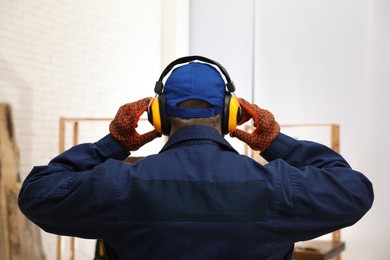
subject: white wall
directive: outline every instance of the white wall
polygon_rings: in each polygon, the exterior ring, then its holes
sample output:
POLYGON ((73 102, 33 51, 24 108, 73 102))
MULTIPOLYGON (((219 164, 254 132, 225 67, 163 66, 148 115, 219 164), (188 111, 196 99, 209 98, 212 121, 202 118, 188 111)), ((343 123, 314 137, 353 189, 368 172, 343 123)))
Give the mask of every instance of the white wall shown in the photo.
POLYGON ((190 0, 191 19, 190 24, 190 54, 205 56, 215 60, 223 65, 229 74, 236 87, 236 94, 250 99, 252 96, 252 77, 253 73, 252 69, 253 57, 253 8, 252 4, 253 0, 215 0, 211 1, 207 0, 190 0))
MULTIPOLYGON (((387 157, 390 153, 390 140, 386 131, 390 126, 390 120, 388 113, 390 106, 387 100, 389 96, 390 74, 388 70, 390 66, 390 15, 390 2, 383 0, 348 0, 344 1, 328 0, 297 0, 217 1, 191 0, 191 50, 201 51, 211 56, 216 56, 229 65, 232 61, 225 57, 234 57, 234 66, 227 66, 230 74, 244 76, 248 82, 252 74, 242 72, 254 70, 254 99, 259 105, 272 111, 280 123, 336 123, 341 125, 341 152, 355 169, 362 171, 373 181, 376 197, 373 209, 355 226, 342 230, 342 238, 348 243, 342 259, 389 259, 386 248, 390 233, 388 222, 390 211, 389 205, 386 200, 390 195, 386 186, 390 179, 386 165, 387 157), (254 67, 241 56, 246 57, 253 36, 250 29, 253 25, 249 16, 251 8, 255 10, 255 48, 249 55, 255 54, 254 67), (222 39, 233 39, 234 44, 221 44, 222 39), (226 19, 231 14, 235 19, 226 19)), ((247 98, 250 93, 250 83, 238 86, 239 95, 247 98)))
MULTIPOLYGON (((161 60, 161 71, 170 63, 174 60, 180 57, 189 55, 189 0, 162 0, 162 12, 161 33, 162 37, 161 41, 162 45, 161 60)), ((156 80, 159 78, 157 76, 156 80)))
MULTIPOLYGON (((361 122, 369 124, 369 131, 364 133, 365 144, 367 144, 367 151, 364 146, 360 146, 364 154, 369 159, 366 163, 367 172, 372 178, 374 182, 376 194, 376 199, 373 210, 367 220, 371 226, 366 226, 371 230, 367 230, 368 236, 373 239, 369 246, 371 247, 372 259, 388 259, 388 242, 390 239, 390 227, 388 223, 390 218, 390 208, 389 204, 390 192, 388 185, 390 178, 387 164, 390 153, 390 139, 388 131, 390 127, 390 115, 389 117, 390 105, 388 100, 390 97, 390 75, 389 71, 390 65, 390 14, 390 2, 385 0, 370 1, 369 16, 370 44, 369 48, 370 80, 368 86, 371 90, 369 97, 371 100, 371 113, 362 118, 361 122)), ((362 96, 360 101, 364 104, 367 97, 362 96)))
POLYGON ((374 208, 355 226, 343 230, 342 237, 347 241, 347 249, 343 255, 343 259, 387 259, 386 245, 390 232, 390 228, 386 221, 389 217, 389 205, 386 199, 390 194, 384 183, 390 181, 385 164, 389 151, 390 141, 386 131, 390 125, 388 113, 390 107, 386 99, 390 93, 387 88, 390 82, 389 74, 385 68, 389 68, 390 59, 389 42, 390 20, 388 15, 390 11, 389 1, 350 0, 346 1, 305 1, 259 1, 257 6, 256 55, 256 91, 255 98, 258 102, 271 110, 282 123, 338 123, 341 127, 341 152, 353 167, 363 172, 373 181, 376 194, 374 208))
MULTIPOLYGON (((45 164, 58 153, 58 125, 59 117, 113 117, 121 104, 147 96, 154 96, 153 86, 160 73, 161 67, 161 0, 104 1, 74 0, 59 1, 45 0, 20 0, 18 1, 0 1, 0 102, 7 102, 12 105, 18 144, 21 157, 21 174, 23 179, 34 165, 45 164)), ((94 246, 86 246, 78 239, 77 259, 93 259, 94 246)), ((44 240, 47 259, 55 259, 55 237, 45 234, 44 240)), ((90 137, 87 141, 91 142, 96 141, 95 137, 90 137)), ((104 134, 108 133, 108 123, 106 124, 104 134)))

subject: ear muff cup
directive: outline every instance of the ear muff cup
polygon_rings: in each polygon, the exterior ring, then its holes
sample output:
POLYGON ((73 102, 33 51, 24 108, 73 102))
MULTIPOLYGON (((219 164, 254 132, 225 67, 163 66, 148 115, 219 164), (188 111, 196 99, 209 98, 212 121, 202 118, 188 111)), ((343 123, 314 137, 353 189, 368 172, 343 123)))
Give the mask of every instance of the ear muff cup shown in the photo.
POLYGON ((239 122, 241 121, 242 117, 242 110, 240 106, 237 98, 227 91, 225 94, 224 101, 224 107, 223 109, 221 130, 223 135, 225 135, 235 130, 239 122))
POLYGON ((147 114, 148 116, 148 121, 152 124, 156 131, 160 132, 161 134, 161 123, 159 107, 159 103, 158 98, 154 98, 148 108, 147 114))
POLYGON ((169 135, 170 131, 170 124, 168 119, 166 115, 165 106, 165 96, 164 94, 160 94, 156 99, 155 97, 150 105, 149 104, 147 115, 148 113, 148 120, 154 127, 157 131, 165 135, 169 135))

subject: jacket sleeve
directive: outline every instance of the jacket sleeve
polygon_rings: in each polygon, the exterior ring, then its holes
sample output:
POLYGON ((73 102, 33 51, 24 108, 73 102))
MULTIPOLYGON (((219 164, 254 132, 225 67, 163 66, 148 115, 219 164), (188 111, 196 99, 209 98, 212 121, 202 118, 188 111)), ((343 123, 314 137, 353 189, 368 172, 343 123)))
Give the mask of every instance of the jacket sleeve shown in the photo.
MULTIPOLYGON (((88 144, 82 144, 75 146, 54 158, 50 162, 47 166, 42 166, 34 167, 24 181, 18 197, 18 203, 21 210, 30 220, 46 231, 52 233, 90 238, 96 238, 99 233, 98 227, 99 217, 99 200, 102 196, 101 181, 106 180, 110 177, 101 175, 115 174, 116 170, 111 168, 111 171, 106 171, 104 164, 108 159, 113 159, 124 160, 130 153, 109 134, 96 143, 88 144)), ((111 192, 109 182, 104 192, 111 192)))
POLYGON ((372 184, 363 174, 352 169, 342 156, 326 146, 314 142, 304 141, 298 141, 281 133, 262 155, 269 163, 271 167, 277 167, 284 170, 280 177, 281 181, 280 196, 283 200, 281 209, 287 211, 294 216, 296 236, 296 241, 310 239, 356 223, 372 206, 374 196, 372 184))

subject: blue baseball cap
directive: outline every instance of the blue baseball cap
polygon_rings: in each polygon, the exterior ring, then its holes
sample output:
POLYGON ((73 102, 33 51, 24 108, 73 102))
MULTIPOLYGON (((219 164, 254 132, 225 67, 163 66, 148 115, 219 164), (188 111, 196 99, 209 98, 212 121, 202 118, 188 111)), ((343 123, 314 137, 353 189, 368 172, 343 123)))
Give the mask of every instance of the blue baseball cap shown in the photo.
POLYGON ((225 83, 219 71, 212 66, 208 64, 197 62, 191 62, 173 70, 171 74, 168 78, 164 86, 164 90, 166 102, 166 111, 167 115, 182 118, 199 118, 215 116, 222 113, 224 103, 225 89, 225 83), (185 101, 195 99, 204 101, 210 104, 212 108, 179 108, 178 103, 185 101))

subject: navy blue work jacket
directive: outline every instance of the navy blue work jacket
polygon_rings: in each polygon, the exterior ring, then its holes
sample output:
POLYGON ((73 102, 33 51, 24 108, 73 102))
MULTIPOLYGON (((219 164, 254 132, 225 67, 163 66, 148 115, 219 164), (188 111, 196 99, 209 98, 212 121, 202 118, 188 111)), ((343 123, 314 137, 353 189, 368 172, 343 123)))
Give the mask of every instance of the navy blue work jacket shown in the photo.
POLYGON ((159 154, 149 156, 133 164, 122 162, 130 153, 109 135, 95 143, 78 145, 59 155, 46 166, 35 167, 25 180, 19 196, 19 206, 27 217, 47 232, 92 239, 100 238, 110 245, 120 259, 276 259, 291 259, 294 242, 313 238, 353 224, 367 212, 373 201, 373 192, 371 183, 364 175, 351 169, 347 162, 338 154, 325 146, 312 142, 295 140, 281 133, 262 155, 270 162, 264 166, 243 155, 238 154, 220 134, 211 127, 197 125, 183 128, 173 134, 159 154))

